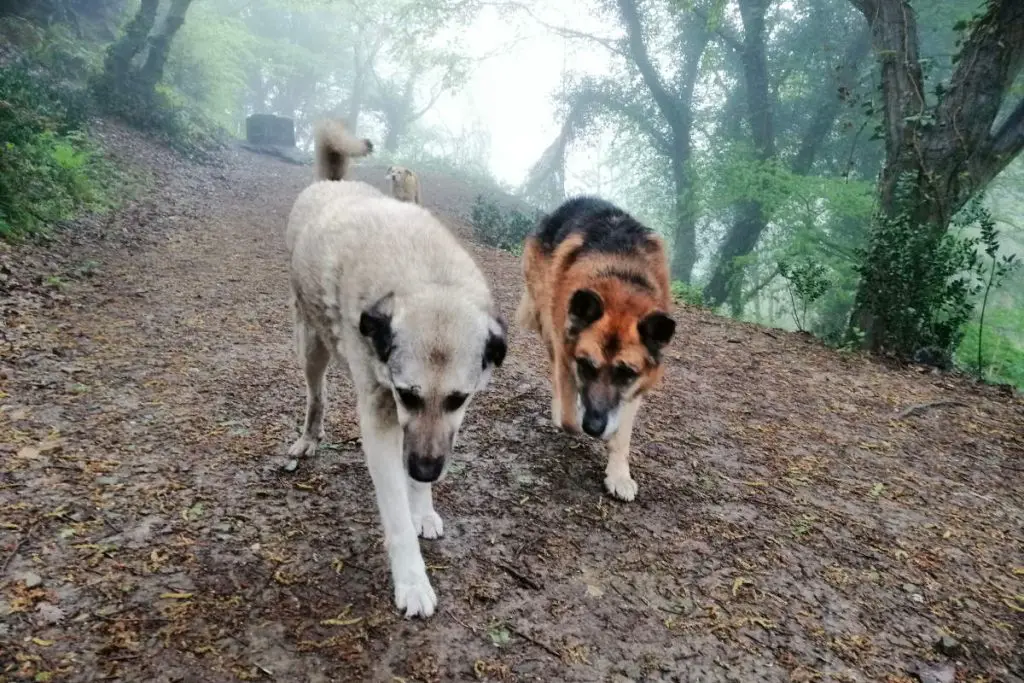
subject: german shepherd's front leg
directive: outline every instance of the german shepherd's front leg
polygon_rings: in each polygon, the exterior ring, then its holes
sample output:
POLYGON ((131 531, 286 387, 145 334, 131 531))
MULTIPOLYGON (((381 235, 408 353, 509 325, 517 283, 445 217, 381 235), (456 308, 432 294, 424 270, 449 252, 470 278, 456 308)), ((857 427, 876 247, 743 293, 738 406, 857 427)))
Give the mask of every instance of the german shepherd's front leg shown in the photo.
POLYGON ((635 418, 641 402, 641 398, 637 397, 625 404, 621 410, 620 425, 618 429, 608 442, 608 460, 606 469, 605 488, 615 497, 626 502, 634 500, 638 489, 636 482, 631 477, 629 466, 629 453, 635 418))
POLYGON ((404 611, 407 617, 417 616, 430 617, 435 611, 437 597, 428 579, 412 517, 408 486, 408 477, 402 455, 402 431, 393 412, 379 409, 382 397, 386 402, 390 397, 360 395, 358 402, 359 420, 364 450, 375 491, 389 557, 391 573, 395 588, 395 602, 398 609, 404 611))
POLYGON ((580 432, 579 412, 577 408, 578 398, 578 391, 575 380, 566 358, 556 349, 553 355, 552 368, 552 388, 553 392, 552 403, 552 420, 555 425, 570 433, 576 433, 580 432))

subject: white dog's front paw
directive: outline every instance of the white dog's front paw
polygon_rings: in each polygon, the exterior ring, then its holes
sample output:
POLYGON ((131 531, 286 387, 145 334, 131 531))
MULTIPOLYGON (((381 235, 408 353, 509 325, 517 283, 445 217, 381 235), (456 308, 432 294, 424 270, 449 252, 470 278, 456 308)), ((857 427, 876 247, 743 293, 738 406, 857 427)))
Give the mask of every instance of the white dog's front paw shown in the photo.
POLYGON ((406 618, 418 616, 427 618, 433 615, 437 604, 437 598, 427 576, 424 574, 418 577, 412 577, 407 580, 395 580, 395 602, 399 610, 404 611, 406 618))
POLYGON ((610 494, 619 499, 628 502, 634 500, 638 490, 638 486, 628 473, 621 473, 617 474, 608 474, 605 479, 604 483, 607 490, 610 494))
POLYGON ((412 518, 414 527, 419 537, 426 539, 435 539, 443 537, 443 522, 440 516, 434 510, 422 515, 413 514, 412 518))
POLYGON ((319 439, 315 439, 307 435, 303 435, 293 443, 288 452, 288 456, 297 457, 313 456, 317 449, 319 443, 319 439))

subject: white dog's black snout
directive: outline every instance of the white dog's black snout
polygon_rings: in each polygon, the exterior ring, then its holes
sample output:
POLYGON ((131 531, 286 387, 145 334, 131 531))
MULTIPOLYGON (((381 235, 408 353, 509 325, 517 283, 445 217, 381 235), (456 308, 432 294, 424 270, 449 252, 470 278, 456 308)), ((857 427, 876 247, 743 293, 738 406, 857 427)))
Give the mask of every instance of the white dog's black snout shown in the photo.
POLYGON ((431 483, 437 481, 440 477, 444 470, 445 460, 445 456, 437 457, 426 457, 414 452, 408 454, 406 463, 409 476, 415 480, 424 483, 431 483))

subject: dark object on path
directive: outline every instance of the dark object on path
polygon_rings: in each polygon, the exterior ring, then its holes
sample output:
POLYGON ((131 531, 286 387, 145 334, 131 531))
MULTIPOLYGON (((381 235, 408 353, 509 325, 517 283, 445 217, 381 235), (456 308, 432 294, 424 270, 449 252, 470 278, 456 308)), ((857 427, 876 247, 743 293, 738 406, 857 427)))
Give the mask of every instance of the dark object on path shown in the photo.
POLYGON ((296 143, 294 123, 293 119, 269 114, 253 114, 246 119, 246 137, 248 144, 262 146, 266 145, 278 147, 295 147, 296 143))
POLYGON ((241 146, 251 151, 276 157, 298 165, 308 165, 312 161, 309 155, 299 150, 296 146, 294 123, 292 119, 269 114, 253 114, 246 119, 246 135, 247 141, 241 146))

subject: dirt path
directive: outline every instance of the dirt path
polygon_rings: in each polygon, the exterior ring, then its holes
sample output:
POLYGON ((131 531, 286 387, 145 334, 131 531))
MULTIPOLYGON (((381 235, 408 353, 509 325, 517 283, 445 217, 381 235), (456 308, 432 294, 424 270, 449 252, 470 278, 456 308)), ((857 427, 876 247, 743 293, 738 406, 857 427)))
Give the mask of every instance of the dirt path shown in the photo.
MULTIPOLYGON (((238 151, 220 168, 194 168, 135 141, 162 168, 153 196, 140 199, 108 229, 138 237, 82 246, 60 264, 65 272, 97 271, 51 296, 9 265, 4 283, 4 355, 0 378, 0 680, 203 681, 627 681, 954 681, 984 681, 1024 681, 1024 401, 913 369, 895 371, 853 355, 838 355, 801 336, 767 331, 684 310, 666 382, 640 420, 634 448, 638 501, 622 505, 601 494, 603 459, 594 444, 556 433, 547 424, 543 353, 529 336, 514 334, 509 361, 467 418, 457 466, 436 496, 448 536, 422 545, 441 604, 432 621, 404 621, 394 610, 379 526, 345 381, 334 371, 327 447, 292 475, 277 469, 303 411, 303 387, 291 344, 281 227, 310 171, 238 151), (946 399, 964 404, 927 407, 901 418, 907 407, 946 399), (956 638, 945 655, 933 647, 943 633, 956 638)), ((509 318, 520 288, 517 261, 507 254, 475 249, 509 318)), ((458 214, 469 200, 426 178, 427 201, 445 217, 458 214)), ((56 266, 26 256, 25 272, 56 266)))

